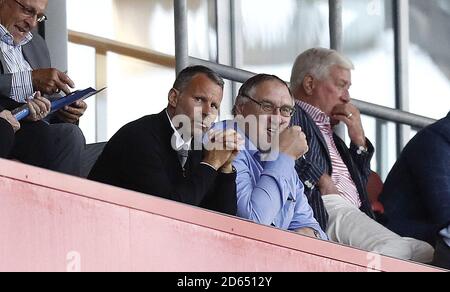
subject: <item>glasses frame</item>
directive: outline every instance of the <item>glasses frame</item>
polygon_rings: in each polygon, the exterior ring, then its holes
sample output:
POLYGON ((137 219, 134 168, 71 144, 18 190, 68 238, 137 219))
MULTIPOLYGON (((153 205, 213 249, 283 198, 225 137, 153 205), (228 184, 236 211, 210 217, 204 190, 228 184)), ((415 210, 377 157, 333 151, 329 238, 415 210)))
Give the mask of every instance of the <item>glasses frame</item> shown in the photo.
POLYGON ((278 107, 268 102, 260 102, 258 101, 246 94, 241 94, 241 96, 250 100, 259 105, 261 108, 265 113, 271 113, 273 114, 275 110, 280 110, 280 115, 284 117, 289 118, 293 117, 296 111, 295 107, 284 106, 278 107), (291 112, 289 116, 283 115, 283 113, 282 109, 286 109, 288 108, 291 112), (270 110, 269 108, 270 106, 270 110))
POLYGON ((13 1, 17 2, 15 3, 21 7, 22 11, 23 14, 28 17, 32 17, 34 20, 35 18, 38 23, 42 23, 48 20, 48 17, 44 14, 39 15, 34 8, 28 7, 16 0, 13 1))

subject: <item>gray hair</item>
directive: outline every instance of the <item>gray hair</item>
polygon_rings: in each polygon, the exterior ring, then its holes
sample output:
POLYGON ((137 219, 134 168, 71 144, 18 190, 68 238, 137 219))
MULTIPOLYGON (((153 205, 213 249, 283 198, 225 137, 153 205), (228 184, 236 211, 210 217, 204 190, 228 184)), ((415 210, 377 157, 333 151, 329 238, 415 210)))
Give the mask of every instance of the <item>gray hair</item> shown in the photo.
POLYGON ((306 51, 298 56, 293 67, 291 77, 291 90, 294 92, 302 85, 304 80, 307 75, 310 75, 314 78, 322 80, 329 76, 331 67, 336 65, 348 70, 353 70, 354 66, 350 59, 341 54, 337 51, 323 48, 314 48, 306 51))

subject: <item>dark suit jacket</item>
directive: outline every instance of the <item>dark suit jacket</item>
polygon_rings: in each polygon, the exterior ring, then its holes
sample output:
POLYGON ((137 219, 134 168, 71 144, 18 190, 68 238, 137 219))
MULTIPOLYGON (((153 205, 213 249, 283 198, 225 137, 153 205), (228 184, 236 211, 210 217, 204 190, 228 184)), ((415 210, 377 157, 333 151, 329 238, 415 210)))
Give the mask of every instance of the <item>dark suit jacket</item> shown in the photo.
POLYGON ((233 215, 237 213, 236 182, 236 174, 219 174, 211 167, 201 164, 202 158, 202 151, 191 151, 186 166, 186 173, 184 177, 177 153, 171 146, 171 139, 174 132, 171 127, 165 110, 159 114, 145 117, 129 124, 122 128, 109 142, 90 174, 89 179, 148 194, 233 215))
POLYGON ((380 200, 385 208, 385 215, 388 219, 387 227, 402 236, 415 238, 434 243, 438 232, 444 226, 448 226, 450 219, 450 112, 447 117, 421 131, 407 145, 387 178, 380 200))
MULTIPOLYGON (((296 105, 296 112, 291 122, 292 125, 300 126, 306 135, 309 147, 309 152, 305 155, 306 159, 302 158, 296 162, 296 168, 300 178, 305 186, 305 193, 314 212, 316 219, 325 231, 328 223, 328 215, 326 210, 319 190, 317 185, 322 175, 326 173, 331 175, 332 171, 332 164, 328 148, 324 138, 320 130, 312 119, 300 106, 296 105)), ((359 193, 362 204, 361 211, 367 214, 370 218, 375 218, 368 198, 367 189, 368 178, 371 172, 370 167, 370 162, 374 153, 374 148, 368 140, 369 149, 368 153, 358 154, 358 147, 352 143, 350 149, 336 134, 333 139, 344 162, 347 166, 359 193)))
MULTIPOLYGON (((4 119, 0 118, 0 158, 7 158, 9 155, 13 145, 14 141, 14 131, 10 124, 4 119)), ((0 105, 0 113, 1 111, 2 113, 3 109, 0 105)))

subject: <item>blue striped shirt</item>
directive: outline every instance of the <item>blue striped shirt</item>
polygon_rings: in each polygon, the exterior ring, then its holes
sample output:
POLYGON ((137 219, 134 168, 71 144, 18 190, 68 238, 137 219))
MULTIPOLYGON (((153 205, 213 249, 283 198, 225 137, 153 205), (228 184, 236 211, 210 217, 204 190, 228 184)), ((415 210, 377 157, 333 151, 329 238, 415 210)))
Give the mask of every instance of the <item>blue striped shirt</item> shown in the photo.
POLYGON ((32 81, 32 68, 25 58, 22 51, 22 47, 29 42, 34 36, 30 33, 27 34, 23 41, 15 45, 13 37, 4 26, 0 25, 0 47, 6 66, 4 69, 6 74, 12 74, 12 81, 10 98, 18 102, 25 102, 27 98, 31 97, 34 91, 32 81))

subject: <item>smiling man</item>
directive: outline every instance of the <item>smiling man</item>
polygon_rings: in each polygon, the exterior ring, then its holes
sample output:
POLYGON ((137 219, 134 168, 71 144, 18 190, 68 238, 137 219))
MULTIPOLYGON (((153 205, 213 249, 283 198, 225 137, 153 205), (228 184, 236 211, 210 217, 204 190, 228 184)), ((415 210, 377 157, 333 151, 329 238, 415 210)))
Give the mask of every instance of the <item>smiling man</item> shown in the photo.
POLYGON ((85 140, 81 131, 75 124, 84 113, 87 107, 84 102, 79 102, 58 112, 46 119, 54 124, 50 125, 42 120, 47 114, 48 107, 43 104, 49 104, 48 100, 41 101, 36 98, 40 93, 44 96, 52 95, 59 92, 69 93, 74 84, 67 75, 51 67, 49 51, 44 40, 37 34, 32 33, 39 23, 46 21, 45 11, 49 0, 0 0, 0 108, 7 110, 12 110, 21 106, 26 103, 33 105, 41 105, 30 109, 36 108, 36 112, 32 111, 34 117, 30 120, 21 122, 21 128, 15 135, 14 144, 8 157, 30 164, 69 174, 80 175, 81 167, 81 156, 85 147, 85 140))
POLYGON ((349 91, 351 84, 351 71, 354 67, 351 61, 334 50, 315 48, 302 53, 297 59, 292 70, 291 88, 297 101, 295 114, 292 120, 293 125, 301 126, 305 132, 311 150, 297 162, 298 175, 307 188, 307 195, 317 218, 331 240, 373 252, 402 259, 428 263, 432 261, 434 250, 429 244, 413 239, 401 237, 377 223, 374 219, 366 190, 371 160, 375 149, 365 135, 359 111, 351 102, 349 91), (333 131, 333 126, 342 123, 347 127, 351 143, 350 149, 333 131))
POLYGON ((245 148, 239 154, 233 163, 237 172, 237 178, 238 216, 257 223, 295 232, 299 234, 322 239, 328 239, 313 216, 313 212, 303 191, 304 187, 300 181, 295 170, 295 161, 309 150, 304 133, 299 127, 288 128, 292 116, 295 111, 294 106, 294 100, 286 83, 279 78, 273 75, 260 74, 250 79, 241 86, 234 108, 235 120, 222 123, 218 128, 237 129, 240 135, 245 137, 245 148))
MULTIPOLYGON (((0 0, 0 32, 2 57, 0 69, 1 73, 0 78, 0 94, 2 98, 7 97, 19 103, 25 102, 35 91, 39 91, 44 95, 52 95, 61 91, 66 94, 70 94, 70 88, 74 88, 74 82, 64 73, 56 69, 51 67, 49 52, 44 40, 37 34, 32 33, 39 23, 46 21, 47 17, 44 13, 48 4, 48 0, 0 0)), ((57 115, 60 121, 71 123, 76 123, 86 110, 87 105, 81 101, 61 111, 57 115)))

